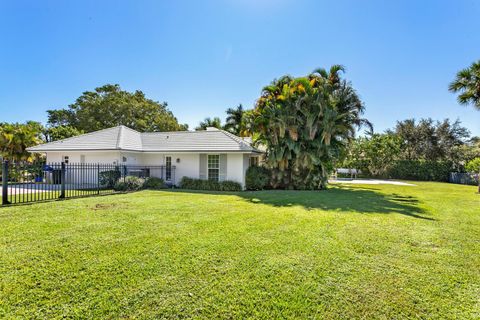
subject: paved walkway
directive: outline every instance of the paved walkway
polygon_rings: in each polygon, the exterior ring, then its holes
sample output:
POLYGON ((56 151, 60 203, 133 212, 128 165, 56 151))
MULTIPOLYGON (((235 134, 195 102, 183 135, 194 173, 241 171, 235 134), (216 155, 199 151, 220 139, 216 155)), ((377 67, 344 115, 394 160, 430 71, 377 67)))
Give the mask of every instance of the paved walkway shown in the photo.
POLYGON ((374 179, 355 179, 343 178, 339 178, 335 180, 329 180, 329 183, 337 183, 358 184, 371 184, 375 185, 384 184, 396 185, 407 186, 416 186, 416 185, 399 181, 392 180, 374 179))

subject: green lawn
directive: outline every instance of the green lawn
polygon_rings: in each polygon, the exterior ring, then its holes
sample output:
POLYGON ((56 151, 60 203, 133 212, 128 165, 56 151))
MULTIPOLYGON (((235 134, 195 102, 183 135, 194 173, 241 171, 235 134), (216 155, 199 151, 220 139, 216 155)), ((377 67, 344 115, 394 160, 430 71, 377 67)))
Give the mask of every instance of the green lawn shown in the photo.
POLYGON ((476 187, 436 183, 417 183, 416 187, 387 185, 339 186, 323 192, 284 191, 246 192, 236 194, 171 191, 145 191, 137 193, 61 201, 0 209, 0 318, 7 318, 262 318, 463 318, 480 318, 480 195, 475 194, 476 187))

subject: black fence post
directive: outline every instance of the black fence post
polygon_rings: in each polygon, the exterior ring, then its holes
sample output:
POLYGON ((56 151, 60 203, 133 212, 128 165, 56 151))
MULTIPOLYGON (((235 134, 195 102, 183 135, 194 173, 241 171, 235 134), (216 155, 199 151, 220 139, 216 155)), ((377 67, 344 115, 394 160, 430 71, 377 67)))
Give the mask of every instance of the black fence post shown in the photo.
POLYGON ((61 164, 61 190, 59 198, 65 198, 65 170, 65 164, 63 161, 61 164))
POLYGON ((100 194, 100 163, 98 163, 97 166, 97 194, 100 194))
POLYGON ((11 203, 8 200, 8 162, 6 159, 2 164, 2 205, 6 205, 11 203))

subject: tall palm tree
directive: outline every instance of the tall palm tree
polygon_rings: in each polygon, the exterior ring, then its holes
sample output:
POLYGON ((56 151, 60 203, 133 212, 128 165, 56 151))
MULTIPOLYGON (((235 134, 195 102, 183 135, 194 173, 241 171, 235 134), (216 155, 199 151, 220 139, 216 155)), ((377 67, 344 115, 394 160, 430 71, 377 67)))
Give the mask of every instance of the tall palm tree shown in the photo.
POLYGON ((358 127, 364 125, 370 126, 369 122, 361 117, 364 111, 364 107, 355 91, 348 82, 341 78, 342 66, 334 65, 327 71, 323 69, 318 69, 306 77, 297 78, 283 77, 264 88, 250 117, 252 131, 256 134, 256 141, 267 148, 267 156, 266 163, 273 169, 273 186, 301 189, 321 189, 326 187, 328 173, 332 168, 333 162, 344 154, 347 145, 353 138, 358 127))
POLYGON ((213 119, 209 117, 208 117, 199 123, 199 125, 194 129, 198 131, 203 130, 204 130, 208 127, 212 127, 220 129, 222 128, 221 121, 219 117, 214 117, 213 119))
POLYGON ((235 108, 230 108, 226 110, 227 115, 226 122, 224 126, 224 129, 236 135, 240 136, 244 136, 245 130, 245 123, 244 119, 245 111, 241 103, 235 108))
POLYGON ((465 105, 472 104, 476 109, 480 110, 480 60, 478 60, 469 67, 458 72, 454 81, 450 83, 449 88, 450 92, 459 93, 457 99, 460 104, 465 105))

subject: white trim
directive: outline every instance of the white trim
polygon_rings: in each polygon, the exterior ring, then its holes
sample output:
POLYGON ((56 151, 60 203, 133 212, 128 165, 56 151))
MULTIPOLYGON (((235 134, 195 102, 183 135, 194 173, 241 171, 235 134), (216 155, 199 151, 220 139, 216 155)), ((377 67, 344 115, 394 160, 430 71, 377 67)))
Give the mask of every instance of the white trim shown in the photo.
MULTIPOLYGON (((208 157, 211 156, 217 156, 218 158, 218 168, 216 168, 218 170, 218 176, 217 174, 218 180, 216 181, 220 181, 220 154, 208 154, 207 152, 207 159, 206 164, 207 166, 206 171, 207 175, 207 180, 210 180, 209 173, 209 161, 208 157)), ((214 168, 212 168, 212 169, 216 169, 214 168)))

